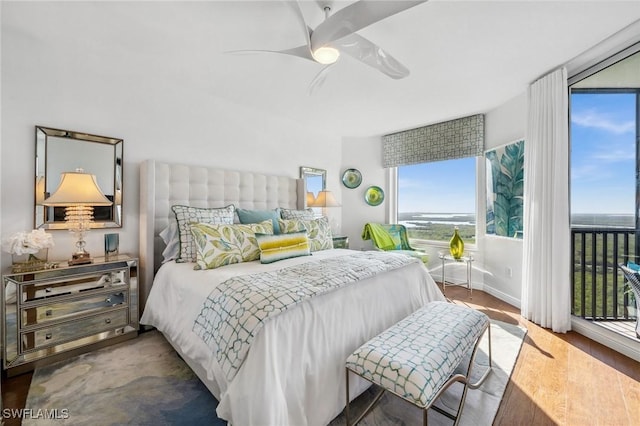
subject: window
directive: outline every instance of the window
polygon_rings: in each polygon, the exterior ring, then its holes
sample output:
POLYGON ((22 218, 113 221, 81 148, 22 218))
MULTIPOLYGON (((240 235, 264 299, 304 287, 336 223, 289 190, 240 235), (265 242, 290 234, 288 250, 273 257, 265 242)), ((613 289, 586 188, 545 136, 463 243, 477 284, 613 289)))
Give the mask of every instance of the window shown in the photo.
MULTIPOLYGON (((632 294, 627 290, 628 286, 617 266, 630 260, 638 262, 640 250, 638 207, 640 200, 639 160, 640 98, 640 45, 635 45, 616 54, 593 67, 569 79, 570 97, 570 174, 572 253, 572 313, 587 319, 610 320, 632 320, 637 314, 632 294)), ((629 327, 629 335, 634 337, 635 331, 629 327)), ((617 329, 624 334, 625 327, 617 329)))
POLYGON ((636 76, 631 80, 623 78, 634 75, 620 72, 624 70, 640 71, 640 53, 638 53, 571 86, 570 102, 571 162, 571 226, 577 226, 634 228, 636 221, 636 189, 638 111, 640 88, 640 77, 636 76))
POLYGON ((438 241, 449 241, 453 233, 453 227, 458 226, 461 237, 468 244, 475 244, 476 226, 476 156, 457 159, 402 166, 398 166, 397 213, 397 222, 406 225, 410 239, 438 241))
POLYGON ((571 95, 571 132, 572 136, 571 163, 571 205, 572 209, 571 222, 572 226, 620 226, 634 228, 636 152, 635 141, 636 92, 615 92, 595 89, 573 91, 571 95))

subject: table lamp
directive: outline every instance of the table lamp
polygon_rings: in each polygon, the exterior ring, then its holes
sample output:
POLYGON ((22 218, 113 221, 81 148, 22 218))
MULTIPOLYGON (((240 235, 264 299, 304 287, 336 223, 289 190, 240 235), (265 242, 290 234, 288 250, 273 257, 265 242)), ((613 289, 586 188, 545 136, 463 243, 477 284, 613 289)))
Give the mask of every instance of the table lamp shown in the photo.
POLYGON ((329 207, 339 207, 340 205, 335 198, 331 191, 327 190, 320 190, 318 195, 312 203, 307 206, 314 207, 320 207, 324 208, 329 207))
POLYGON ((315 201, 315 196, 313 192, 308 191, 306 194, 306 207, 311 207, 315 201))
POLYGON ((113 204, 102 192, 98 186, 95 175, 86 173, 80 168, 74 172, 65 172, 61 174, 60 184, 54 193, 43 201, 42 205, 54 207, 65 206, 65 220, 69 226, 69 230, 74 233, 76 238, 76 251, 68 263, 72 265, 84 264, 94 262, 85 248, 86 243, 84 239, 85 233, 89 231, 93 218, 93 206, 109 206, 113 204))
MULTIPOLYGON (((337 201, 331 191, 327 190, 321 190, 318 194, 313 203, 308 206, 313 207, 322 207, 322 216, 328 217, 327 212, 327 207, 339 207, 341 206, 337 201)), ((328 218, 329 220, 332 233, 336 234, 338 226, 334 219, 328 218)))

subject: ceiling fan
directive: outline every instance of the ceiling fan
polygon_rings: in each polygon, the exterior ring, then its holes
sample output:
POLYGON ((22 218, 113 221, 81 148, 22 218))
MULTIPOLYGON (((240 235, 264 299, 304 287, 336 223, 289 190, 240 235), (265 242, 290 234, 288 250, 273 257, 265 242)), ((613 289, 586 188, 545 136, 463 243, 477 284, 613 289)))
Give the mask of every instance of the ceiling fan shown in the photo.
POLYGON ((319 1, 325 13, 325 20, 314 29, 309 28, 305 20, 299 2, 295 1, 284 1, 292 10, 297 17, 306 41, 304 45, 288 49, 274 51, 268 50, 235 51, 231 53, 248 52, 263 52, 276 53, 296 56, 316 62, 325 66, 315 77, 312 81, 309 88, 310 92, 322 84, 330 67, 336 63, 342 53, 346 54, 372 67, 394 79, 406 78, 409 74, 409 70, 387 52, 372 42, 356 33, 356 31, 410 8, 427 1, 395 1, 361 0, 346 6, 330 16, 331 6, 327 1, 319 1))

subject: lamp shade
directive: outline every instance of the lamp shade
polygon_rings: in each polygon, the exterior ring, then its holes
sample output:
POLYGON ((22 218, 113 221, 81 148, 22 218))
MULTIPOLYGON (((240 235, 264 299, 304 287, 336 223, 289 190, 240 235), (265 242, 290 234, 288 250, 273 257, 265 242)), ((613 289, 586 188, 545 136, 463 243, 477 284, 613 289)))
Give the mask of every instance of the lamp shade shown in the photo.
POLYGON ((313 203, 314 204, 307 204, 311 207, 338 207, 341 205, 337 201, 333 195, 331 191, 325 190, 321 190, 313 203))
POLYGON ((312 207, 315 202, 315 196, 313 192, 308 191, 306 194, 306 203, 307 207, 312 207))
POLYGON ((35 191, 35 195, 36 205, 40 206, 43 204, 45 192, 45 177, 43 176, 37 176, 36 179, 35 191))
POLYGON ((108 206, 113 204, 109 199, 108 200, 99 188, 97 184, 95 175, 90 174, 79 171, 62 173, 60 184, 54 193, 42 202, 43 205, 50 206, 77 206, 81 205, 96 206, 108 206))

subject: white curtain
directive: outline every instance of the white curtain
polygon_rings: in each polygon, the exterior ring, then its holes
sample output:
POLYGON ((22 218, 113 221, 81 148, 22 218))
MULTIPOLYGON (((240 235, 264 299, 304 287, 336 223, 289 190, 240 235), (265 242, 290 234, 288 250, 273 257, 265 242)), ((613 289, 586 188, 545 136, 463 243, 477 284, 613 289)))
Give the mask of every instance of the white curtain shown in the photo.
POLYGON ((555 332, 565 332, 571 329, 570 251, 569 196, 568 97, 566 69, 562 67, 530 85, 528 92, 528 118, 525 142, 524 236, 523 265, 522 316, 546 328, 550 328, 555 332))

